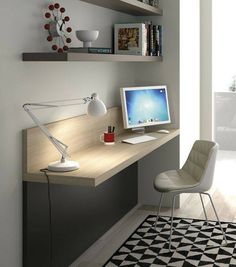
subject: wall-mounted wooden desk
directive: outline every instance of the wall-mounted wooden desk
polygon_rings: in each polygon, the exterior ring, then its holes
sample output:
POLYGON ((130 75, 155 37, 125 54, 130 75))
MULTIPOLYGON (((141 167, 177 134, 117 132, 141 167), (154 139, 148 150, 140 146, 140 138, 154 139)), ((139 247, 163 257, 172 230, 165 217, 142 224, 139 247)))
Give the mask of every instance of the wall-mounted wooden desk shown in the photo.
MULTIPOLYGON (((102 183, 127 167, 150 153, 174 138, 179 135, 179 130, 175 129, 176 130, 170 130, 170 134, 150 133, 148 134, 157 138, 157 139, 153 141, 133 145, 120 142, 122 140, 136 135, 131 133, 121 134, 117 137, 115 145, 107 146, 100 142, 91 146, 91 147, 81 150, 71 155, 72 159, 79 162, 81 166, 79 170, 71 172, 62 173, 48 172, 51 183, 57 184, 87 186, 96 186, 102 183)), ((39 169, 47 166, 38 166, 36 169, 24 174, 24 181, 35 182, 47 182, 45 175, 39 171, 39 169)))
MULTIPOLYGON (((107 115, 99 120, 85 116, 80 116, 46 125, 55 137, 69 145, 69 152, 73 159, 80 163, 80 169, 72 172, 62 173, 48 172, 50 183, 50 190, 52 209, 52 241, 54 266, 61 267, 68 266, 87 248, 137 204, 139 194, 144 198, 151 193, 153 176, 168 168, 178 168, 179 130, 171 130, 169 134, 150 133, 156 136, 156 140, 135 145, 121 143, 121 140, 134 135, 130 133, 125 133, 123 129, 121 113, 118 108, 111 108, 107 115), (99 137, 109 125, 115 125, 118 136, 114 146, 106 146, 99 141, 99 137), (142 188, 145 191, 139 192, 142 188)), ((23 208, 24 218, 24 267, 50 267, 49 216, 48 188, 47 179, 40 169, 47 167, 48 162, 57 161, 60 155, 44 136, 38 128, 31 128, 23 131, 23 188, 24 204, 23 208)))

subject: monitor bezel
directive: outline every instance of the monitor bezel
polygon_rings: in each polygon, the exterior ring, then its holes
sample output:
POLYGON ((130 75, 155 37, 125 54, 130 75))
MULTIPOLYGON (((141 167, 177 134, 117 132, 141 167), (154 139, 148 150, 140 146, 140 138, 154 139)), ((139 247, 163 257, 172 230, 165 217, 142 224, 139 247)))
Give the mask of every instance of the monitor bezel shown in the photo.
POLYGON ((129 129, 141 127, 155 126, 165 124, 171 123, 170 113, 168 95, 167 86, 165 85, 157 85, 155 86, 144 86, 128 87, 124 87, 120 88, 121 103, 122 109, 123 121, 124 127, 125 129, 129 129), (161 89, 165 90, 165 92, 167 107, 168 117, 169 119, 165 121, 154 122, 142 123, 143 124, 129 125, 128 122, 128 118, 126 101, 125 92, 128 91, 149 90, 151 89, 161 89))

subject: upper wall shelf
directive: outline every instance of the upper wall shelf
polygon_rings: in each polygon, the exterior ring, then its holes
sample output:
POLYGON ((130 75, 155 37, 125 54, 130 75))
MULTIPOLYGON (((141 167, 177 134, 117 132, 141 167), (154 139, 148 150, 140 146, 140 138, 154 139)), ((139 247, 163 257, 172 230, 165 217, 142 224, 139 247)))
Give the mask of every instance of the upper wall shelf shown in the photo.
POLYGON ((147 4, 140 2, 137 0, 81 0, 81 1, 93 4, 99 6, 103 7, 122 12, 137 16, 150 16, 159 15, 161 16, 163 12, 160 8, 153 7, 147 4))
POLYGON ((23 61, 65 61, 63 62, 70 61, 91 61, 96 62, 94 61, 115 62, 157 62, 162 61, 162 57, 154 56, 148 56, 128 55, 106 54, 99 54, 77 53, 62 53, 64 54, 52 53, 39 52, 35 53, 23 53, 23 61))
MULTIPOLYGON (((87 61, 94 62, 98 61, 109 62, 159 62, 163 60, 162 56, 145 56, 129 55, 107 54, 98 54, 76 53, 65 53, 61 54, 55 53, 35 52, 37 53, 23 53, 22 57, 23 61, 60 61, 64 62, 69 61, 87 61)), ((81 0, 81 1, 118 11, 137 16, 143 16, 147 15, 151 16, 155 15, 159 15, 161 16, 163 12, 160 8, 153 7, 149 5, 143 3, 137 0, 81 0)))

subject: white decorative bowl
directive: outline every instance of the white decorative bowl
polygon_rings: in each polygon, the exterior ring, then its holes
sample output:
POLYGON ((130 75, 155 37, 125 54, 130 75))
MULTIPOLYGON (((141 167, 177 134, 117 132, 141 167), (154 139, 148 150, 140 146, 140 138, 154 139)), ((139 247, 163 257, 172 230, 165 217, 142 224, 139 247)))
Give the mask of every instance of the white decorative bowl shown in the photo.
POLYGON ((79 40, 83 42, 83 47, 91 47, 91 42, 97 40, 99 33, 99 31, 97 30, 77 30, 76 32, 76 36, 79 40))

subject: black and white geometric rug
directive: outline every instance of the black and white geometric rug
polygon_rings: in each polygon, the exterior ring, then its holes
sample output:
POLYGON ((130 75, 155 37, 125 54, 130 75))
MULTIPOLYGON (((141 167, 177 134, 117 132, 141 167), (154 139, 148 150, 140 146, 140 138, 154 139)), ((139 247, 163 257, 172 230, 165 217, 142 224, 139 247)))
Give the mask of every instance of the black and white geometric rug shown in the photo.
POLYGON ((113 255, 104 266, 105 267, 127 266, 138 267, 159 267, 163 266, 178 267, 190 267, 194 266, 215 267, 236 267, 236 224, 222 222, 222 226, 227 238, 228 244, 224 244, 222 233, 217 222, 209 221, 208 227, 205 220, 190 219, 174 218, 173 225, 175 229, 172 236, 172 251, 168 250, 168 241, 170 234, 170 217, 163 216, 159 218, 157 225, 157 233, 153 227, 156 217, 150 214, 145 220, 119 249, 113 255), (218 247, 221 243, 225 246, 218 247))

